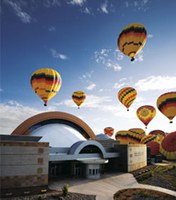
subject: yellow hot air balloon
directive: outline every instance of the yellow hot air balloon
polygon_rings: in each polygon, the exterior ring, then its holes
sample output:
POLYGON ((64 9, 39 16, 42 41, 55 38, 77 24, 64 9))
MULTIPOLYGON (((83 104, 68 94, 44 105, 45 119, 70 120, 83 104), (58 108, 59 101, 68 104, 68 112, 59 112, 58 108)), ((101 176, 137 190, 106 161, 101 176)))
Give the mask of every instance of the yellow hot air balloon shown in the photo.
POLYGON ((128 130, 129 132, 129 137, 128 135, 130 142, 131 143, 135 143, 133 144, 137 143, 140 143, 141 140, 146 134, 144 130, 140 128, 132 128, 128 130))
POLYGON ((44 105, 47 106, 48 101, 56 95, 56 94, 60 89, 62 82, 61 76, 60 75, 56 70, 49 68, 43 68, 36 70, 32 75, 30 80, 32 88, 39 97, 44 101, 44 105))
POLYGON ((161 113, 167 117, 170 121, 170 123, 172 123, 172 119, 176 116, 176 92, 167 92, 169 93, 162 94, 162 95, 158 97, 157 102, 157 106, 161 113))
POLYGON ((117 131, 115 135, 115 139, 121 143, 119 144, 129 144, 128 133, 130 131, 124 130, 119 130, 121 131, 117 131))
POLYGON ((138 23, 134 23, 134 24, 127 25, 121 32, 118 38, 118 42, 117 43, 120 50, 123 53, 131 58, 131 61, 133 61, 136 54, 141 51, 141 50, 144 46, 146 42, 147 38, 147 32, 144 26, 144 25, 138 23))
POLYGON ((118 98, 121 103, 127 108, 127 111, 129 111, 129 108, 136 98, 137 94, 137 92, 134 88, 130 87, 125 87, 121 89, 118 93, 118 98))
POLYGON ((145 124, 145 125, 147 129, 147 126, 151 120, 155 117, 156 113, 156 109, 152 106, 148 105, 143 105, 145 106, 142 106, 138 108, 136 113, 138 118, 145 124))
POLYGON ((85 100, 86 98, 86 94, 82 91, 75 91, 74 93, 73 91, 72 98, 73 100, 78 107, 79 109, 81 105, 85 100))

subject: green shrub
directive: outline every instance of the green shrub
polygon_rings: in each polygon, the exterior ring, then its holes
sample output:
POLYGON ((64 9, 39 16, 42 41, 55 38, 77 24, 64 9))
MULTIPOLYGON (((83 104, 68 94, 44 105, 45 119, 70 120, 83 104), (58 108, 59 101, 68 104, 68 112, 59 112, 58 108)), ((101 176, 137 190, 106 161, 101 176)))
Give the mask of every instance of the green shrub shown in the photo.
POLYGON ((68 194, 69 184, 65 184, 62 189, 63 195, 65 198, 68 194))

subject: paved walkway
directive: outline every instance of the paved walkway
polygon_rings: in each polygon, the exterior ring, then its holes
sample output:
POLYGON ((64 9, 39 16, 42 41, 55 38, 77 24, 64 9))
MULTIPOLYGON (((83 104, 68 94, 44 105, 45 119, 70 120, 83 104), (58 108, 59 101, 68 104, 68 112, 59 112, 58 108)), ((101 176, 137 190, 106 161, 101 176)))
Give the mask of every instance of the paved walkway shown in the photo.
POLYGON ((112 200, 113 198, 114 193, 115 193, 119 190, 127 188, 145 188, 159 191, 170 194, 176 197, 176 192, 166 189, 160 187, 150 186, 151 185, 138 184, 138 183, 132 174, 128 173, 119 174, 121 173, 117 174, 113 174, 105 175, 100 179, 98 180, 85 180, 75 179, 69 180, 71 179, 65 180, 52 182, 50 185, 51 190, 52 189, 58 189, 62 188, 64 184, 68 183, 70 185, 69 190, 71 192, 75 192, 85 194, 91 194, 96 195, 96 200, 112 200))

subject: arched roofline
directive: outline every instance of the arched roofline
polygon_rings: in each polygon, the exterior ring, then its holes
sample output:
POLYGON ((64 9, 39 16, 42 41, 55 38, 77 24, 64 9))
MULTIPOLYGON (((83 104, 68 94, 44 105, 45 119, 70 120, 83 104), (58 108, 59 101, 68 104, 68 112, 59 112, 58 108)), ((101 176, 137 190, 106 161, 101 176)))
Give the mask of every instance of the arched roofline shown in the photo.
POLYGON ((93 140, 89 140, 87 141, 79 141, 73 144, 70 149, 68 153, 74 155, 79 155, 79 154, 84 147, 91 145, 96 146, 101 152, 103 156, 103 158, 107 157, 105 155, 106 153, 104 148, 101 143, 98 142, 93 140))
MULTIPOLYGON (((11 134, 12 135, 30 135, 30 128, 35 125, 39 124, 41 122, 49 120, 61 120, 68 121, 69 123, 74 125, 74 128, 76 124, 76 126, 84 131, 83 137, 84 137, 87 139, 91 138, 92 139, 96 139, 96 136, 92 130, 84 121, 77 117, 73 115, 63 112, 57 112, 53 111, 51 112, 47 112, 41 113, 29 118, 19 125, 11 134)), ((80 133, 81 135, 81 132, 80 133)))

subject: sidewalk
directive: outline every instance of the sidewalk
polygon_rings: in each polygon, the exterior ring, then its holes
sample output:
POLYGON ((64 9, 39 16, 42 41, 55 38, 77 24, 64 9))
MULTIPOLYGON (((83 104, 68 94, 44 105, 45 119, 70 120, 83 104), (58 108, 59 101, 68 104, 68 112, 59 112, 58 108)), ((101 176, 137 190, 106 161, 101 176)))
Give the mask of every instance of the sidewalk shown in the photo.
POLYGON ((138 184, 138 183, 132 174, 128 173, 122 173, 124 174, 118 173, 120 174, 112 174, 104 175, 101 179, 97 180, 79 180, 81 179, 65 180, 67 179, 60 181, 51 183, 50 186, 51 189, 57 189, 62 188, 65 183, 68 183, 70 186, 69 191, 71 192, 75 192, 85 194, 91 194, 96 195, 96 200, 111 200, 113 199, 113 195, 119 190, 127 188, 143 188, 155 190, 170 194, 176 197, 176 192, 166 189, 159 187, 141 184, 138 184))

